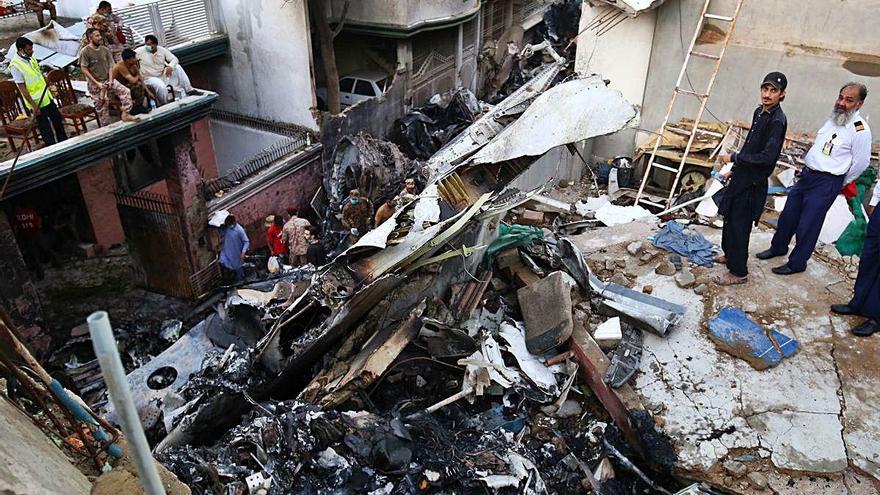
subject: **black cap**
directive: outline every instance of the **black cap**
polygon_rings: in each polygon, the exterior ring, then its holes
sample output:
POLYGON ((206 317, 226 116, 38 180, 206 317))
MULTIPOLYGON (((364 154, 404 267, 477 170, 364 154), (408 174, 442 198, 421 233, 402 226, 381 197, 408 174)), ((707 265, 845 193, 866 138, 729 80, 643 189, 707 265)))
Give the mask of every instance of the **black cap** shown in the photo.
POLYGON ((781 91, 785 91, 787 84, 787 78, 783 73, 779 72, 772 72, 766 75, 761 85, 762 87, 767 84, 769 84, 775 87, 781 91))

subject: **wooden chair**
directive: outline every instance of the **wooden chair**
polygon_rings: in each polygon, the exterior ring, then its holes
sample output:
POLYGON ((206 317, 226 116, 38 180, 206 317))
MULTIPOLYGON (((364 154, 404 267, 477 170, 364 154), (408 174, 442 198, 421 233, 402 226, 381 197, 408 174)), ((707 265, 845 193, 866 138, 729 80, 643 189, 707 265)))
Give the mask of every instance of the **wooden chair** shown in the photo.
POLYGON ((98 127, 102 125, 97 112, 94 106, 80 103, 78 101, 67 72, 61 69, 53 69, 46 75, 46 79, 63 119, 72 123, 70 123, 74 128, 74 135, 87 132, 87 122, 93 121, 97 123, 98 127))
POLYGON ((28 151, 32 151, 34 146, 40 141, 38 136, 36 122, 30 132, 26 132, 29 124, 29 119, 19 119, 18 117, 23 115, 28 116, 31 114, 27 111, 17 86, 12 80, 4 80, 0 82, 0 116, 6 136, 8 142, 13 151, 17 151, 14 139, 16 138, 22 141, 23 145, 27 147, 28 151), (30 144, 33 139, 34 145, 30 144))

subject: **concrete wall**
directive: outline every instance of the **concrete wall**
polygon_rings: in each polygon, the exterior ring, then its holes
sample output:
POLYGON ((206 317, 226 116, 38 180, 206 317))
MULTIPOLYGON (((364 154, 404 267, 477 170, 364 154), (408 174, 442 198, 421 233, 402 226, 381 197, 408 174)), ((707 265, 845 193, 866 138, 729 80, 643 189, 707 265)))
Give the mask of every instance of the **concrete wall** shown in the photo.
MULTIPOLYGON (((578 43, 575 70, 582 75, 599 74, 610 82, 609 86, 621 91, 624 96, 637 107, 642 107, 649 70, 656 19, 656 12, 652 11, 647 12, 634 19, 629 19, 601 36, 597 36, 597 31, 584 29, 606 10, 603 5, 594 7, 584 2, 579 30, 584 32, 578 37, 578 43)), ((626 129, 612 135, 592 139, 593 145, 588 159, 593 163, 621 155, 630 155, 637 133, 636 129, 626 129)))
POLYGON ((322 113, 321 136, 325 160, 329 160, 339 139, 344 136, 365 132, 373 137, 385 139, 392 126, 394 120, 403 116, 405 112, 405 101, 407 78, 405 74, 397 74, 394 79, 390 88, 381 96, 369 99, 347 108, 341 114, 333 116, 328 113, 322 113))
POLYGON ((235 168, 265 149, 286 139, 283 135, 260 129, 222 120, 215 119, 210 121, 210 127, 214 145, 214 153, 210 154, 216 158, 217 170, 220 176, 224 176, 235 168))
MULTIPOLYGON (((309 204, 315 193, 321 186, 322 163, 319 155, 293 173, 279 180, 267 183, 255 193, 249 194, 247 198, 231 206, 226 207, 243 227, 247 233, 251 244, 250 248, 252 252, 266 245, 266 228, 264 224, 266 216, 273 214, 283 214, 287 206, 294 206, 300 210, 300 216, 304 216, 314 222, 309 204)), ((214 243, 220 239, 212 239, 214 243)))
MULTIPOLYGON (((348 23, 356 24, 379 25, 408 30, 439 22, 446 22, 473 14, 479 9, 480 0, 429 0, 407 1, 367 0, 352 1, 346 17, 348 23)), ((344 0, 331 0, 330 19, 338 19, 344 4, 344 0)))
POLYGON ((97 245, 97 250, 101 252, 115 245, 122 244, 125 240, 125 236, 117 208, 115 195, 116 187, 116 181, 113 170, 113 163, 111 159, 104 159, 87 168, 76 172, 85 205, 92 228, 94 238, 97 245))
MULTIPOLYGON (((860 81, 880 93, 880 31, 876 30, 875 2, 834 2, 833 6, 824 0, 805 0, 795 3, 779 0, 746 1, 707 107, 718 118, 748 120, 759 101, 759 85, 765 73, 775 70, 783 71, 789 79, 788 95, 783 105, 792 131, 815 133, 830 112, 840 86, 850 80, 860 81)), ((681 32, 686 50, 693 33, 702 4, 702 0, 671 0, 659 8, 644 105, 642 127, 656 129, 662 120, 683 59, 681 32)), ((712 26, 704 30, 698 50, 715 54, 727 24, 713 22, 712 26)), ((711 72, 711 61, 700 59, 688 69, 692 82, 701 92, 705 89, 705 75, 711 72)), ((867 119, 880 114, 880 99, 876 94, 869 97, 862 112, 867 119)), ((727 14, 733 12, 732 0, 713 2, 716 13, 727 14)), ((694 113, 697 104, 677 106, 673 118, 694 113)), ((880 133, 874 132, 874 140, 880 139, 880 133)), ((707 115, 706 120, 714 120, 713 115, 707 115)))
MULTIPOLYGON (((748 120, 755 106, 759 105, 759 85, 766 72, 780 70, 789 77, 789 91, 784 105, 791 131, 814 133, 830 112, 840 86, 850 80, 862 82, 880 92, 880 32, 874 29, 873 2, 838 2, 831 6, 824 0, 805 0, 796 4, 782 0, 762 0, 745 3, 709 100, 705 121, 748 120)), ((700 0, 669 0, 656 11, 622 23, 598 39, 588 31, 579 38, 576 69, 580 72, 599 72, 635 104, 642 104, 641 128, 655 131, 662 121, 704 2, 700 0), (639 96, 638 86, 644 86, 644 93, 639 96)), ((632 153, 634 131, 625 131, 596 141, 594 159, 632 153)), ((716 54, 729 24, 712 20, 701 34, 696 50, 716 54)), ((689 66, 690 81, 700 93, 705 90, 713 61, 695 58, 689 66)), ((694 97, 681 96, 671 119, 695 116, 698 104, 694 97)), ((862 113, 870 123, 872 115, 880 115, 880 97, 870 94, 862 113)), ((712 13, 732 15, 734 0, 717 0, 712 3, 712 13)), ((582 29, 594 14, 585 2, 582 29)), ((638 139, 645 139, 649 134, 639 133, 638 139)), ((687 77, 682 84, 690 90, 687 77)), ((875 131, 875 142, 880 136, 875 131)))
POLYGON ((311 129, 318 129, 310 109, 315 106, 311 57, 311 43, 306 0, 214 0, 218 24, 229 36, 230 44, 228 52, 223 58, 208 61, 188 67, 196 84, 221 94, 216 108, 236 113, 274 121, 298 124, 311 129))
MULTIPOLYGON (((508 187, 514 187, 526 192, 541 186, 551 180, 556 183, 562 180, 579 182, 585 171, 583 162, 577 154, 572 155, 566 146, 559 146, 550 150, 542 156, 522 174, 511 182, 508 187)), ((590 156, 592 152, 593 139, 575 144, 585 158, 590 156)))
POLYGON ((209 118, 205 118, 193 123, 190 127, 194 149, 198 159, 199 168, 203 179, 208 179, 218 177, 217 155, 215 152, 214 140, 209 118))

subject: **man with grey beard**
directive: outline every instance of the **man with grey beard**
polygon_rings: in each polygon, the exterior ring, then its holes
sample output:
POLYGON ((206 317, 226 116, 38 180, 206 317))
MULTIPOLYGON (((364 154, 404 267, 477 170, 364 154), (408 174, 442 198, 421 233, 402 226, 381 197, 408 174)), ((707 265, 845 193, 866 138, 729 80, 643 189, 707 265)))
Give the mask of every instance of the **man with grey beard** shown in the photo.
POLYGON ((872 141, 871 131, 859 112, 867 96, 867 88, 861 83, 849 82, 841 88, 831 116, 818 132, 814 143, 806 156, 806 164, 802 171, 800 179, 790 191, 769 249, 756 254, 759 259, 768 259, 787 254, 791 237, 796 236, 796 242, 787 263, 772 269, 773 273, 787 275, 803 272, 818 240, 827 212, 843 187, 858 178, 869 165, 872 141))

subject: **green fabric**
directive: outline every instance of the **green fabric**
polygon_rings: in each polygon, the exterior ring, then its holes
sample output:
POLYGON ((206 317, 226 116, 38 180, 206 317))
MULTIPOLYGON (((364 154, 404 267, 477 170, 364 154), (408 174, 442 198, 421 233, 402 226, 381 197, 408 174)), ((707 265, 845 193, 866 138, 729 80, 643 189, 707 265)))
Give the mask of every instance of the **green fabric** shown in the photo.
POLYGON ((536 227, 520 225, 516 224, 512 225, 501 223, 499 230, 499 237, 489 245, 486 255, 487 264, 491 264, 494 260, 496 254, 510 247, 523 245, 534 239, 538 239, 543 238, 544 234, 543 230, 536 227))
POLYGON ((877 173, 874 167, 870 167, 855 181, 858 192, 857 196, 849 200, 849 206, 855 218, 846 228, 836 243, 837 250, 841 255, 846 256, 857 255, 861 256, 865 239, 868 220, 864 214, 862 206, 866 196, 875 182, 877 173))

